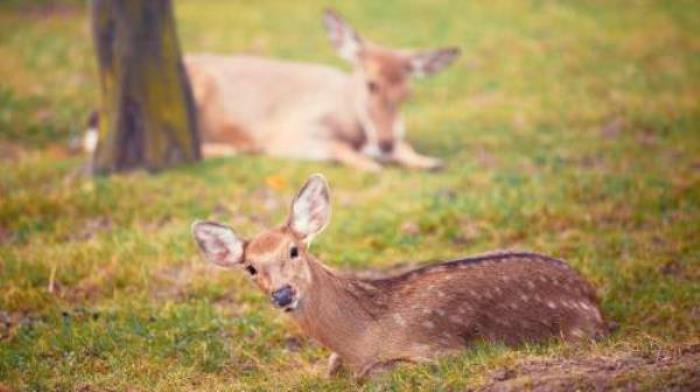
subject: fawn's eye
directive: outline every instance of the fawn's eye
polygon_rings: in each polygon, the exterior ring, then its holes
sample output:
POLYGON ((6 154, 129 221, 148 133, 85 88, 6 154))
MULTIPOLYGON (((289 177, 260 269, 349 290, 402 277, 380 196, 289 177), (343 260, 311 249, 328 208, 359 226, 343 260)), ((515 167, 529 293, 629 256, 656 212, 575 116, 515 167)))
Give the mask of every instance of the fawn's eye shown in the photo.
POLYGON ((297 247, 298 246, 292 246, 290 249, 290 258, 293 259, 297 258, 299 255, 299 251, 297 247))
POLYGON ((373 81, 368 81, 367 84, 367 88, 370 93, 375 93, 378 91, 379 87, 377 83, 373 81))
POLYGON ((250 275, 255 275, 257 274, 257 270, 252 265, 248 265, 247 267, 246 265, 246 269, 250 275))

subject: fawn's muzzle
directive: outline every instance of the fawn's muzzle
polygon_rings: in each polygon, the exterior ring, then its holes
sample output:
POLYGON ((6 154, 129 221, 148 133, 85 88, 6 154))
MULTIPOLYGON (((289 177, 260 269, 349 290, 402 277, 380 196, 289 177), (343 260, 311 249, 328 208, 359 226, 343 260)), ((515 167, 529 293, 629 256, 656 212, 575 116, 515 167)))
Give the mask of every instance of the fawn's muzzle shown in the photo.
POLYGON ((281 307, 285 307, 289 305, 294 301, 295 293, 293 289, 290 285, 286 285, 281 288, 274 291, 271 295, 272 301, 276 306, 281 307))

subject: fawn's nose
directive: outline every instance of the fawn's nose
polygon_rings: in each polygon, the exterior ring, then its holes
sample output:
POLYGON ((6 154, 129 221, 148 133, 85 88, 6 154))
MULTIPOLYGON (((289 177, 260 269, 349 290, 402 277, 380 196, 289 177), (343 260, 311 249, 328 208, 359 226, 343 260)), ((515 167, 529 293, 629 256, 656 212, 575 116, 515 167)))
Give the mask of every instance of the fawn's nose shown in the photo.
POLYGON ((272 292, 272 299, 273 303, 279 307, 285 307, 289 305, 293 302, 294 298, 294 290, 290 285, 286 285, 272 292))

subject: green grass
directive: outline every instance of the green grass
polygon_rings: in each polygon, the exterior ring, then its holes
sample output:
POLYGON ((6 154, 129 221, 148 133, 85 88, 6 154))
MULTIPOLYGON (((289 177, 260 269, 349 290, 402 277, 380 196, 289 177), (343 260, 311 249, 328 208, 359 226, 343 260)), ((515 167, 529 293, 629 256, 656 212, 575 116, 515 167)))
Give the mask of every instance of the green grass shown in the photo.
MULTIPOLYGON (((448 167, 440 173, 420 173, 391 168, 375 176, 344 167, 252 156, 207 161, 154 176, 141 173, 91 180, 74 175, 83 159, 65 154, 62 145, 82 131, 85 118, 99 95, 86 13, 81 4, 48 12, 11 3, 0 6, 0 314, 0 383, 21 390, 74 390, 86 386, 101 390, 237 390, 343 390, 360 387, 370 390, 455 390, 488 382, 491 371, 533 359, 625 355, 680 350, 700 341, 700 7, 696 2, 538 1, 453 2, 417 1, 396 3, 369 1, 336 4, 364 35, 381 43, 418 47, 460 45, 464 56, 444 74, 417 82, 415 97, 405 108, 409 139, 419 151, 445 158, 448 167), (206 217, 229 222, 248 236, 282 220, 292 195, 311 172, 322 172, 330 179, 334 209, 332 224, 315 242, 312 251, 329 265, 346 269, 383 268, 402 262, 452 258, 500 248, 524 248, 565 258, 597 286, 606 314, 621 324, 618 333, 594 347, 551 346, 517 349, 482 346, 434 365, 404 366, 358 387, 348 375, 330 381, 322 376, 328 352, 303 336, 287 317, 272 308, 243 275, 209 268, 196 251, 188 229, 193 219, 206 217), (400 229, 406 222, 419 226, 420 235, 410 235, 400 229), (301 340, 299 350, 289 340, 301 340)), ((176 3, 179 34, 185 51, 247 52, 346 67, 332 52, 319 20, 325 1, 308 1, 291 8, 288 2, 205 2, 183 0, 176 3)), ((641 386, 665 385, 650 372, 641 386)))

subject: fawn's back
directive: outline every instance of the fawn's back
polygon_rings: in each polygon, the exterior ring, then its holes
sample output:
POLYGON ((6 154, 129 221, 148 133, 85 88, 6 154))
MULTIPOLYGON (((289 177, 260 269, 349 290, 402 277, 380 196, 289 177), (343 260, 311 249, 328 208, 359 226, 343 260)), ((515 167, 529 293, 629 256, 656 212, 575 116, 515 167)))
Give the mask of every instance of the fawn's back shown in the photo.
POLYGON ((366 282, 386 293, 377 299, 377 303, 385 311, 381 329, 396 331, 399 327, 404 329, 414 342, 447 347, 459 347, 476 340, 500 341, 512 344, 559 336, 569 340, 595 336, 603 331, 603 322, 593 290, 583 279, 564 262, 534 253, 501 253, 453 261, 422 268, 396 277, 366 282))

